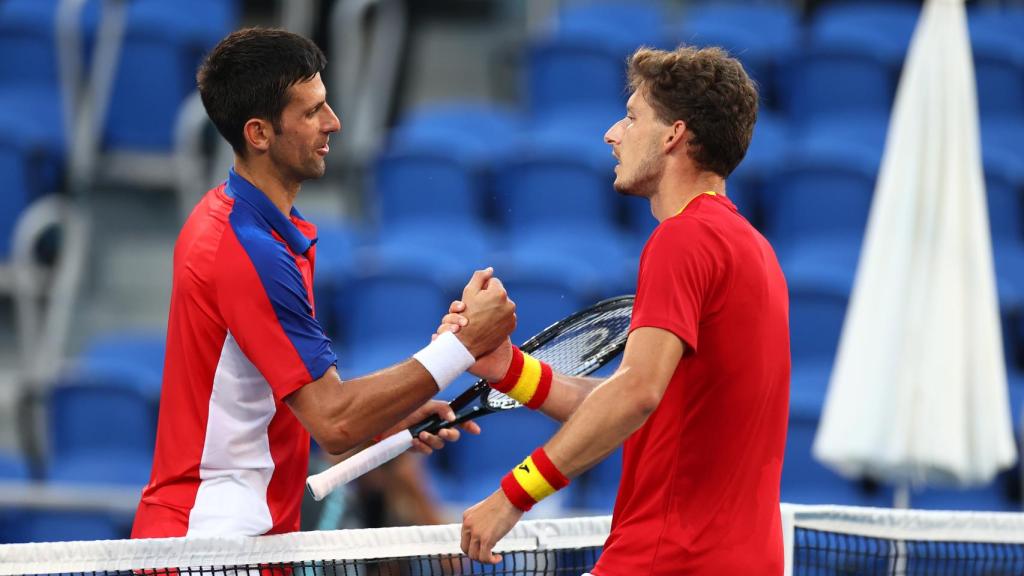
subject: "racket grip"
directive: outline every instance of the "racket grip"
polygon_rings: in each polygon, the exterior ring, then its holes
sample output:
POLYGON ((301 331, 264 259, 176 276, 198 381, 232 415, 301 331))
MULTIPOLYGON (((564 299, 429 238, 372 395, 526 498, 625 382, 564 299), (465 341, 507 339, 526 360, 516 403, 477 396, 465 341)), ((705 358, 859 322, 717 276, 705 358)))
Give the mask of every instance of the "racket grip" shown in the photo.
POLYGON ((403 430, 359 452, 347 459, 317 474, 309 476, 306 482, 307 490, 316 501, 320 501, 335 489, 355 479, 389 461, 406 451, 412 446, 413 436, 408 430, 403 430))
POLYGON ((425 431, 431 434, 436 434, 442 429, 449 426, 450 423, 435 414, 426 418, 409 429, 409 433, 414 437, 418 437, 419 433, 425 431))

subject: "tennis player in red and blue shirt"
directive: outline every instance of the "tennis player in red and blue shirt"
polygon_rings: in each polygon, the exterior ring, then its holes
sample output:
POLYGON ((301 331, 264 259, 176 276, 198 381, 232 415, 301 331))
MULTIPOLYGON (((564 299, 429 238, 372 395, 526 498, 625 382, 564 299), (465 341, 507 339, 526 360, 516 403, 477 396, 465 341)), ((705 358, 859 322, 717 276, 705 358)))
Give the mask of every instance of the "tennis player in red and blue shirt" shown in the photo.
MULTIPOLYGON (((315 316, 312 285, 316 256, 316 229, 292 206, 304 180, 323 176, 330 134, 340 130, 340 122, 328 104, 320 74, 326 63, 322 52, 309 40, 281 30, 245 29, 227 36, 208 56, 198 74, 200 92, 209 117, 235 150, 235 165, 225 183, 208 192, 189 217, 177 240, 160 413, 151 480, 143 491, 132 531, 133 538, 272 534, 298 530, 311 435, 332 454, 341 454, 388 430, 399 430, 429 414, 455 418, 446 404, 427 400, 475 359, 499 346, 515 326, 514 307, 490 270, 475 273, 464 293, 482 328, 443 343, 439 337, 415 357, 363 378, 342 381, 335 367, 336 357, 315 316)), ((426 452, 458 437, 458 432, 421 435, 414 445, 426 452)))
MULTIPOLYGON (((592 573, 596 576, 760 575, 777 576, 783 573, 783 545, 778 501, 787 421, 790 371, 787 286, 771 246, 737 211, 725 194, 725 179, 745 156, 756 118, 758 93, 740 64, 719 49, 680 48, 670 52, 640 48, 630 59, 629 74, 632 91, 625 116, 604 135, 617 159, 615 187, 620 193, 648 198, 658 223, 642 253, 630 333, 620 368, 606 381, 552 375, 549 382, 524 368, 532 361, 506 344, 471 369, 513 394, 542 394, 540 410, 565 424, 557 434, 505 477, 498 491, 463 514, 462 550, 482 563, 501 560, 491 550, 531 506, 623 445, 623 469, 609 537, 592 573)), ((456 303, 438 331, 463 329, 473 324, 459 317, 460 305, 456 303)))

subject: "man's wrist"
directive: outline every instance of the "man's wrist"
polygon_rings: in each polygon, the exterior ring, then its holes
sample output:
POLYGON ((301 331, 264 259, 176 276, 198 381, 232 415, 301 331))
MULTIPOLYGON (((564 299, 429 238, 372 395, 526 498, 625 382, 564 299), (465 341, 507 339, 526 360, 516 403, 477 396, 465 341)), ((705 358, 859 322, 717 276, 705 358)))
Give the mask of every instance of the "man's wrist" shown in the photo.
POLYGON ((458 338, 450 332, 444 332, 412 357, 424 366, 434 379, 438 389, 442 390, 474 363, 475 359, 458 338))
POLYGON ((543 448, 538 448, 520 464, 502 478, 501 489, 510 503, 516 508, 524 512, 529 511, 533 505, 568 485, 570 481, 550 460, 543 448))
POLYGON ((553 371, 550 365, 522 352, 518 347, 511 347, 512 357, 507 371, 500 380, 488 382, 492 388, 507 395, 515 400, 531 409, 538 409, 542 406, 550 391, 553 379, 553 371))

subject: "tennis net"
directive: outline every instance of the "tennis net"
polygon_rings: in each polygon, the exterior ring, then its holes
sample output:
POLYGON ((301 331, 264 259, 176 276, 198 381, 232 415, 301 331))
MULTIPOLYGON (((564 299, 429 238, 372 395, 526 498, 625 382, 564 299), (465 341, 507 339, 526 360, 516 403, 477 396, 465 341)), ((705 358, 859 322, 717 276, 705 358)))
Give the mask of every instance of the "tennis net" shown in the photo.
POLYGON ((786 546, 786 574, 804 576, 847 575, 881 575, 1024 576, 1024 514, 1016 513, 904 510, 831 506, 782 505, 783 527, 786 546))
MULTIPOLYGON (((174 576, 414 576, 496 574, 501 575, 581 575, 594 566, 611 525, 610 516, 523 521, 494 549, 506 556, 499 566, 486 566, 471 562, 459 553, 460 525, 309 532, 253 538, 227 537, 0 545, 0 575, 67 574, 174 576)), ((782 505, 787 575, 810 576, 859 574, 866 575, 1024 575, 1024 514, 996 513, 909 511, 831 506, 782 505)))

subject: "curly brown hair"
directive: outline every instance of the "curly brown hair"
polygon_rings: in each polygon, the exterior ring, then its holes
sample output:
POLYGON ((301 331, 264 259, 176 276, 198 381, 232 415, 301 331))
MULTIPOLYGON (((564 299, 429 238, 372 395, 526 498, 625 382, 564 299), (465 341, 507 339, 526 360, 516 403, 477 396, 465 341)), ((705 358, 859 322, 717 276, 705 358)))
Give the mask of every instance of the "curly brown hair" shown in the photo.
POLYGON ((691 157, 698 167, 727 178, 744 157, 751 140, 758 109, 758 90, 738 61, 722 49, 713 47, 701 48, 681 46, 672 51, 659 50, 641 47, 629 58, 628 73, 629 86, 632 91, 640 90, 661 121, 670 124, 681 119, 692 134, 689 144, 691 157))

